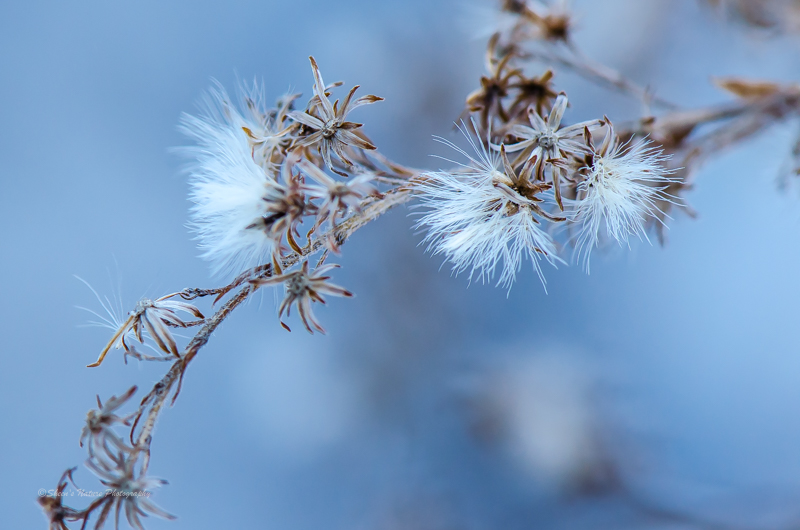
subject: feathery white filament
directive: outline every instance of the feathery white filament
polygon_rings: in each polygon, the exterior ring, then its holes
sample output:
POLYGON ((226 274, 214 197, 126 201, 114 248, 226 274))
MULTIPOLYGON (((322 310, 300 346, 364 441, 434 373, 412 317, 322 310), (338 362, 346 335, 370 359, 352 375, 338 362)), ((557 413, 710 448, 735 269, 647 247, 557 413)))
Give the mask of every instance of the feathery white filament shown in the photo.
POLYGON ((525 254, 529 257, 537 274, 545 286, 545 280, 540 263, 543 259, 554 265, 558 258, 553 240, 542 228, 540 222, 522 197, 516 202, 495 186, 495 182, 507 180, 499 154, 487 150, 480 140, 473 137, 462 129, 476 155, 475 157, 445 140, 440 140, 468 158, 469 164, 460 164, 464 170, 458 173, 440 172, 428 173, 417 187, 422 205, 428 209, 416 226, 427 227, 429 232, 423 241, 434 254, 443 254, 453 265, 453 270, 456 274, 469 270, 469 279, 477 278, 484 282, 493 278, 497 269, 501 268, 497 285, 510 288, 525 254))
POLYGON ((599 245, 603 227, 606 234, 618 242, 629 246, 629 236, 634 235, 649 242, 645 227, 649 217, 661 223, 659 215, 663 214, 656 201, 673 202, 674 198, 663 191, 674 180, 669 176, 672 172, 664 167, 665 157, 660 149, 649 147, 649 142, 644 141, 629 145, 620 145, 615 136, 602 154, 597 155, 588 171, 588 177, 578 187, 578 200, 574 202, 575 208, 574 221, 581 224, 577 238, 576 251, 583 261, 585 269, 589 271, 591 249, 599 245))
MULTIPOLYGON (((208 114, 200 118, 186 115, 182 117, 181 130, 196 141, 197 145, 184 149, 194 160, 189 168, 192 206, 190 227, 197 233, 203 258, 211 261, 214 274, 237 274, 246 268, 268 261, 277 243, 263 231, 251 226, 267 215, 266 203, 263 199, 267 187, 273 185, 274 179, 254 161, 251 146, 243 129, 235 124, 236 120, 219 120, 220 115, 208 114)), ((216 93, 211 94, 219 98, 219 105, 225 113, 228 109, 227 102, 216 93)))

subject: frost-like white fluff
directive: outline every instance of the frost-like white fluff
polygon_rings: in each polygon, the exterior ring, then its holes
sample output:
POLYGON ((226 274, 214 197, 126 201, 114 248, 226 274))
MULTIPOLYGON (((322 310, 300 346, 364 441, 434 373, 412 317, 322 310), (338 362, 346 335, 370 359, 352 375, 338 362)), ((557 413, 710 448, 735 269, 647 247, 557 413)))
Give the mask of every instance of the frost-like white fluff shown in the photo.
POLYGON ((184 149, 193 159, 189 167, 190 198, 192 202, 190 227, 196 232, 203 258, 210 261, 215 275, 237 274, 248 268, 268 261, 276 247, 276 242, 265 231, 252 227, 268 215, 264 198, 268 186, 274 186, 274 178, 253 160, 253 149, 244 130, 234 124, 238 119, 226 120, 220 115, 209 114, 203 117, 183 116, 180 129, 196 141, 196 146, 184 149))
POLYGON ((542 228, 541 221, 533 210, 534 202, 521 196, 516 196, 496 185, 515 179, 506 175, 500 155, 486 149, 479 140, 464 132, 477 157, 446 141, 440 140, 468 158, 468 164, 460 164, 464 170, 458 173, 436 172, 425 174, 421 183, 417 186, 421 203, 427 210, 419 221, 416 227, 427 227, 428 233, 423 242, 428 243, 428 249, 435 254, 444 254, 451 263, 456 274, 469 270, 469 279, 491 280, 500 268, 497 285, 510 288, 525 256, 529 257, 537 274, 545 286, 541 262, 546 261, 554 265, 559 260, 552 237, 542 228))
POLYGON ((675 180, 669 176, 673 173, 663 165, 666 159, 661 150, 650 146, 646 140, 627 145, 621 144, 610 125, 602 145, 596 153, 592 164, 587 169, 587 178, 578 186, 578 200, 574 202, 574 221, 581 225, 577 236, 576 251, 588 273, 591 250, 598 246, 604 232, 620 244, 629 245, 629 236, 634 235, 649 242, 645 226, 649 218, 661 223, 659 215, 663 215, 656 201, 674 202, 675 198, 665 193, 665 188, 675 180))

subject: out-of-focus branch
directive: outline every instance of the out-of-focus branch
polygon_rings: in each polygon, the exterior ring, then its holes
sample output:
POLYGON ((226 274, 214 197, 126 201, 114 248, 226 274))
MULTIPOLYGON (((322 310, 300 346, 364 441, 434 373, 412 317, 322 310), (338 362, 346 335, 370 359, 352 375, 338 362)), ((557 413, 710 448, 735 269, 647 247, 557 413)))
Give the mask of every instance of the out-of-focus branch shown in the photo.
POLYGON ((638 85, 619 72, 607 66, 591 61, 575 50, 573 58, 557 51, 552 43, 548 43, 543 46, 526 52, 531 58, 563 67, 572 71, 588 80, 628 94, 640 100, 647 105, 652 104, 670 110, 679 109, 678 105, 656 94, 647 88, 638 85))
MULTIPOLYGON (((705 108, 673 112, 659 117, 648 117, 638 121, 624 124, 619 129, 622 136, 645 136, 663 146, 674 155, 677 165, 685 168, 689 165, 695 166, 710 156, 735 145, 761 132, 770 126, 800 113, 800 87, 788 86, 762 97, 750 98, 743 98, 733 102, 705 108), (713 127, 709 130, 699 133, 702 127, 713 127)), ((687 171, 685 183, 689 183, 692 173, 687 171)))

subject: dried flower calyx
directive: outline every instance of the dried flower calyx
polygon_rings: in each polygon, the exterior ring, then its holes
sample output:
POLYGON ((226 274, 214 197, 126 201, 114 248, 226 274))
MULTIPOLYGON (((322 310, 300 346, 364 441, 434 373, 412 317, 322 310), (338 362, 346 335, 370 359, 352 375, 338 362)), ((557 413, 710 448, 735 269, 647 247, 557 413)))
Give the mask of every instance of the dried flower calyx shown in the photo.
MULTIPOLYGON (((321 265, 310 274, 307 260, 300 269, 283 274, 278 264, 272 263, 278 275, 267 278, 252 280, 251 284, 258 287, 284 283, 285 296, 279 307, 279 318, 282 319, 284 313, 289 317, 292 304, 296 305, 300 317, 307 331, 313 334, 314 330, 324 334, 324 330, 314 315, 311 306, 313 302, 326 303, 322 295, 328 295, 346 297, 353 297, 352 293, 341 287, 327 282, 331 278, 325 274, 340 266, 335 264, 321 265)), ((281 324, 286 330, 291 331, 288 325, 281 320, 281 324)))
POLYGON ((341 219, 350 209, 358 212, 362 201, 368 196, 379 196, 380 194, 373 183, 374 174, 370 173, 364 173, 349 179, 345 182, 336 180, 327 174, 318 167, 306 161, 302 161, 297 165, 300 171, 318 183, 318 185, 306 184, 305 189, 308 194, 315 199, 323 200, 318 209, 315 228, 328 220, 334 229, 337 224, 337 219, 341 219))
POLYGON ((111 490, 109 495, 100 498, 93 502, 86 511, 90 513, 98 509, 101 510, 94 528, 100 528, 104 525, 113 508, 115 512, 115 528, 119 527, 120 514, 124 512, 126 518, 131 527, 137 530, 145 530, 140 518, 153 515, 166 519, 175 519, 175 516, 164 511, 150 500, 151 490, 162 485, 167 484, 166 480, 146 476, 145 472, 142 468, 136 473, 136 458, 119 453, 108 460, 102 459, 92 459, 86 462, 86 466, 99 478, 101 483, 111 490))
POLYGON ((82 431, 80 441, 81 446, 88 440, 88 451, 91 458, 99 453, 112 454, 119 451, 128 452, 133 450, 114 433, 113 428, 119 425, 130 426, 130 421, 134 418, 135 413, 123 417, 117 416, 116 411, 131 398, 138 388, 134 386, 120 396, 111 396, 104 405, 97 395, 98 409, 89 411, 87 415, 86 423, 82 431))
POLYGON ((301 248, 297 242, 299 235, 298 228, 305 216, 316 215, 317 207, 306 198, 306 189, 300 176, 295 173, 294 166, 298 157, 290 155, 286 157, 281 167, 280 180, 265 182, 262 198, 264 211, 262 216, 246 228, 246 230, 257 229, 263 230, 266 236, 275 242, 276 249, 280 248, 281 241, 284 234, 292 249, 299 252, 301 248))
POLYGON ((341 106, 337 100, 333 103, 328 99, 321 73, 314 58, 310 57, 315 82, 313 88, 315 96, 309 103, 309 108, 304 112, 294 111, 289 113, 290 118, 303 125, 314 132, 300 138, 295 144, 294 148, 301 148, 318 144, 318 149, 328 168, 335 173, 346 176, 346 174, 336 169, 331 158, 332 150, 347 167, 353 165, 345 151, 348 146, 374 151, 375 146, 365 137, 354 131, 363 125, 345 120, 349 112, 361 106, 383 100, 380 96, 369 95, 353 100, 354 95, 359 86, 352 87, 341 106))

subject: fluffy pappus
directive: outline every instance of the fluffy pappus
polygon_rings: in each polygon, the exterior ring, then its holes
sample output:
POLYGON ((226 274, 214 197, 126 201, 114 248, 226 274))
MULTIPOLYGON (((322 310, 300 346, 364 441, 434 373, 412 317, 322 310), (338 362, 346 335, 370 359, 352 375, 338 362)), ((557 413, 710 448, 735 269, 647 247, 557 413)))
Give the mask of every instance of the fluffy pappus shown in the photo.
POLYGON ((587 178, 578 185, 577 200, 571 202, 574 209, 572 220, 580 225, 576 241, 576 251, 587 272, 589 271, 591 250, 600 244, 604 229, 606 234, 622 245, 630 246, 629 241, 630 236, 636 236, 649 242, 645 227, 649 219, 661 222, 661 216, 666 215, 659 209, 658 201, 675 202, 677 198, 669 196, 664 190, 674 179, 670 176, 674 171, 668 170, 664 164, 667 158, 660 149, 652 147, 647 140, 622 144, 609 121, 606 134, 600 147, 595 149, 588 128, 586 132, 587 143, 594 153, 589 157, 590 162, 583 170, 587 178))
POLYGON ((249 136, 239 127, 215 121, 208 117, 196 117, 184 115, 181 121, 181 130, 196 142, 196 146, 182 149, 193 159, 188 168, 190 188, 191 218, 189 225, 200 241, 201 257, 211 262, 214 275, 235 274, 246 268, 269 260, 280 244, 268 231, 253 229, 269 214, 269 202, 264 199, 270 188, 275 186, 275 178, 255 162, 249 136))
POLYGON ((453 270, 456 274, 469 270, 469 279, 477 278, 484 282, 492 279, 500 267, 498 285, 511 288, 524 256, 528 256, 543 285, 545 281, 540 262, 546 261, 554 265, 559 261, 554 241, 542 225, 543 221, 564 221, 549 214, 539 205, 544 201, 539 195, 550 189, 551 185, 542 183, 534 184, 530 179, 534 163, 526 164, 519 174, 511 167, 504 149, 497 153, 486 148, 480 139, 474 137, 462 127, 463 132, 474 152, 474 156, 445 140, 439 139, 469 159, 460 172, 434 172, 425 174, 416 188, 422 205, 427 210, 417 224, 418 228, 427 228, 428 233, 423 241, 433 254, 443 254, 453 265, 453 270))

